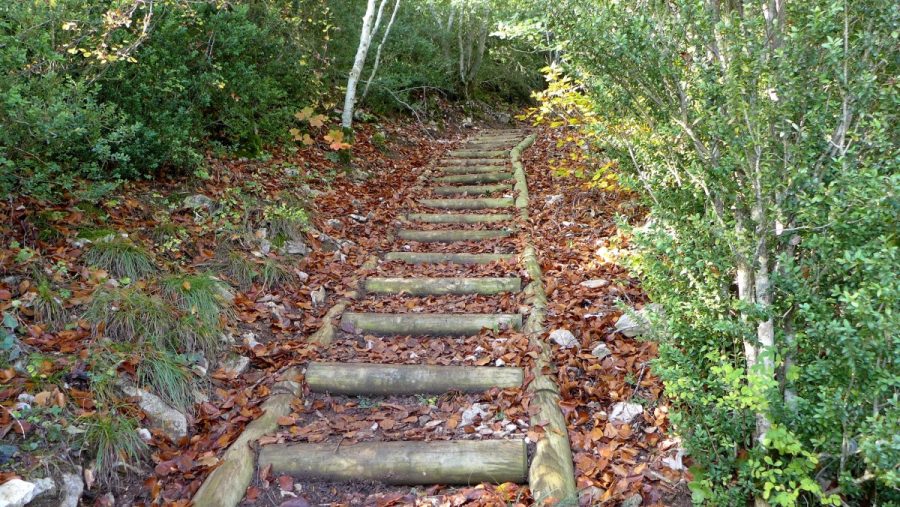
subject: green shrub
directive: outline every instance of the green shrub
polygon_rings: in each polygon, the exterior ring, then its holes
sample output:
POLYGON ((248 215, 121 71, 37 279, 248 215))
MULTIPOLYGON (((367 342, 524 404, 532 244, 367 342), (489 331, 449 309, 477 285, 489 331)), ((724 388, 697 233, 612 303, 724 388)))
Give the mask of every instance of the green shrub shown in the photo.
POLYGON ((179 317, 176 311, 161 298, 150 294, 136 285, 124 288, 101 288, 96 291, 84 317, 93 324, 95 332, 118 342, 142 344, 147 342, 160 346, 169 342, 177 330, 179 317))
POLYGON ((68 316, 63 304, 60 296, 51 286, 49 281, 45 278, 41 278, 36 287, 36 293, 32 305, 35 321, 46 326, 49 330, 55 330, 60 328, 66 323, 68 316))
POLYGON ((141 438, 137 431, 138 427, 137 422, 131 417, 121 414, 95 412, 84 419, 86 426, 86 431, 84 435, 84 445, 93 452, 95 459, 95 472, 97 477, 107 484, 113 481, 115 476, 114 465, 120 462, 137 462, 148 450, 146 443, 141 438))

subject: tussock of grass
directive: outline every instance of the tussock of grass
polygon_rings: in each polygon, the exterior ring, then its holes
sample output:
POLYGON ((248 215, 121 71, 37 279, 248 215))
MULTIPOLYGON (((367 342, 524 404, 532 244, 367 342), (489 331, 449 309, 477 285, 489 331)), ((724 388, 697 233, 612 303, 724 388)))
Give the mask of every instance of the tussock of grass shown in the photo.
POLYGON ((220 254, 214 265, 220 273, 225 276, 243 290, 249 290, 255 282, 260 284, 262 290, 268 290, 286 283, 290 278, 290 272, 273 259, 266 259, 259 261, 251 259, 235 250, 229 250, 220 254))
POLYGON ((45 278, 39 281, 36 287, 36 296, 32 303, 32 309, 34 313, 34 318, 37 323, 46 325, 48 329, 54 330, 62 327, 67 320, 68 316, 61 299, 51 286, 48 280, 45 278))
POLYGON ((146 250, 127 239, 120 237, 115 237, 111 239, 92 243, 85 253, 85 259, 87 263, 104 269, 117 278, 128 277, 134 281, 157 271, 151 256, 146 250))
POLYGON ((147 446, 137 433, 138 424, 135 420, 122 414, 108 413, 95 413, 88 417, 84 439, 84 445, 95 453, 95 472, 100 480, 108 484, 115 478, 114 467, 118 462, 130 463, 138 461, 147 451, 147 446))
POLYGON ((171 222, 162 222, 153 228, 150 234, 151 239, 157 243, 163 243, 171 239, 177 238, 182 229, 178 224, 171 222))
POLYGON ((220 323, 220 317, 227 316, 230 312, 229 300, 231 296, 230 288, 222 281, 210 274, 204 272, 203 274, 170 276, 162 280, 160 284, 164 295, 172 301, 181 310, 188 315, 196 316, 201 322, 214 327, 218 327, 220 323))
POLYGON ((101 288, 95 293, 84 317, 93 324, 95 333, 101 333, 113 340, 121 342, 140 343, 149 342, 159 344, 165 343, 178 327, 178 316, 169 305, 159 297, 149 294, 140 288, 132 286, 125 288, 101 288))
POLYGON ((147 348, 143 353, 137 371, 137 379, 140 386, 155 392, 168 404, 183 411, 189 410, 193 403, 191 391, 192 379, 187 363, 182 356, 158 349, 147 348))

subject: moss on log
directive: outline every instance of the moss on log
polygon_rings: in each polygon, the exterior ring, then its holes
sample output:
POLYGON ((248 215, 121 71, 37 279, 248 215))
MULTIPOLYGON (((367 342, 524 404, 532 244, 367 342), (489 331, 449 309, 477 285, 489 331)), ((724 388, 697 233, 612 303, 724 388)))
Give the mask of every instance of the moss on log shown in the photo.
POLYGON ((454 336, 478 334, 482 329, 501 329, 506 328, 521 329, 522 321, 521 314, 424 314, 355 313, 347 312, 342 315, 341 328, 347 332, 380 335, 413 335, 454 336))
POLYGON ((473 213, 436 213, 432 214, 426 213, 412 213, 407 215, 407 220, 428 223, 463 224, 482 223, 493 223, 509 221, 515 217, 512 214, 494 213, 477 214, 473 213))
POLYGON ((507 208, 514 207, 514 200, 510 198, 459 198, 457 199, 449 198, 447 199, 423 199, 419 200, 420 204, 430 207, 440 209, 467 210, 480 209, 507 208))
POLYGON ((437 278, 431 277, 399 278, 374 277, 365 280, 364 286, 366 293, 381 294, 396 294, 405 293, 418 296, 431 295, 445 295, 449 294, 462 295, 470 294, 491 295, 508 292, 517 292, 521 290, 521 279, 517 277, 477 277, 437 278))
POLYGON ((504 182, 514 178, 514 174, 505 170, 504 172, 492 172, 468 174, 455 174, 444 176, 437 176, 431 179, 439 183, 479 184, 486 183, 491 183, 504 182))
POLYGON ((367 363, 352 363, 314 362, 309 364, 306 371, 305 380, 311 392, 363 396, 377 396, 431 394, 439 394, 451 391, 472 392, 483 392, 495 387, 505 388, 522 386, 524 378, 524 369, 508 367, 456 366, 406 365, 386 365, 367 363))
POLYGON ((298 478, 343 481, 376 481, 392 484, 414 485, 425 484, 443 484, 466 485, 484 482, 500 483, 507 482, 523 483, 527 468, 527 453, 524 440, 493 440, 471 441, 395 442, 364 442, 336 446, 332 443, 301 443, 264 446, 260 451, 259 468, 270 466, 275 474, 288 474, 298 478))
POLYGON ((388 252, 383 258, 387 261, 392 261, 405 262, 411 264, 433 264, 446 263, 466 265, 481 264, 487 264, 499 261, 512 261, 517 257, 513 254, 501 254, 485 253, 481 254, 463 253, 427 253, 405 252, 388 252))
POLYGON ((398 232, 398 237, 404 240, 421 242, 426 243, 444 243, 468 241, 480 241, 508 237, 512 235, 513 231, 504 229, 496 230, 470 230, 466 229, 444 230, 413 230, 403 229, 398 232))

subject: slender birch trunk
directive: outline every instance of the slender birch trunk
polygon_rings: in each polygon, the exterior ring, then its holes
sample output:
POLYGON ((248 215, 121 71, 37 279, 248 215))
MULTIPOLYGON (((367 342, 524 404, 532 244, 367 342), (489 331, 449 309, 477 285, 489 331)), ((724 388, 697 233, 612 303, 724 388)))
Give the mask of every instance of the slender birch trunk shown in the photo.
MULTIPOLYGON (((348 80, 342 115, 342 127, 346 130, 350 130, 352 126, 353 114, 356 98, 356 92, 359 79, 363 69, 372 37, 373 31, 373 18, 375 17, 376 5, 376 0, 368 0, 365 14, 364 14, 359 43, 353 66, 349 75, 348 80)), ((382 0, 381 5, 382 9, 386 0, 382 0)))
POLYGON ((377 49, 374 63, 370 74, 363 91, 362 96, 363 100, 367 96, 369 89, 379 67, 383 48, 388 38, 390 32, 395 20, 400 4, 400 0, 396 0, 394 6, 392 13, 377 49))

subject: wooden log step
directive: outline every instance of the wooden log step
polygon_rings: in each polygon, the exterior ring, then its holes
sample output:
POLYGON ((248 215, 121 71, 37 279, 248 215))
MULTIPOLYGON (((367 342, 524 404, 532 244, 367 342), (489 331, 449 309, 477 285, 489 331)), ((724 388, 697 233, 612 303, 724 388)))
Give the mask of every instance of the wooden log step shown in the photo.
POLYGON ((359 313, 345 312, 342 317, 341 328, 347 332, 388 336, 396 335, 464 336, 477 334, 483 329, 496 329, 511 328, 515 330, 521 329, 522 319, 521 314, 480 314, 408 313, 403 314, 391 313, 359 313))
POLYGON ((449 152, 449 156, 460 158, 485 158, 489 159, 494 158, 505 158, 509 157, 509 152, 505 150, 454 150, 449 152))
POLYGON ((496 158, 473 158, 469 159, 455 158, 450 158, 448 159, 443 159, 439 161, 439 165, 494 165, 506 163, 509 159, 507 158, 500 159, 496 158))
POLYGON ((462 440, 458 441, 409 441, 344 443, 337 446, 333 443, 303 443, 267 445, 260 449, 259 468, 263 469, 270 465, 274 474, 285 474, 304 479, 321 479, 335 481, 377 481, 390 484, 414 485, 431 484, 466 485, 488 482, 499 484, 506 482, 524 483, 527 472, 527 452, 524 440, 462 440))
POLYGON ((479 241, 509 237, 513 234, 513 231, 504 229, 496 230, 470 230, 466 229, 438 230, 416 230, 402 229, 398 231, 398 237, 404 240, 421 242, 426 243, 444 243, 470 241, 479 241))
POLYGON ((440 209, 467 210, 502 208, 509 208, 514 206, 514 201, 510 198, 460 198, 456 199, 450 198, 444 199, 420 199, 419 203, 425 206, 440 209))
POLYGON ((508 181, 513 178, 513 173, 507 172, 484 172, 486 173, 468 174, 455 174, 433 177, 432 181, 443 183, 478 184, 483 183, 494 183, 508 181))
POLYGON ((404 293, 416 296, 437 295, 465 295, 469 294, 486 295, 494 295, 507 292, 517 292, 521 290, 521 279, 517 277, 449 277, 444 278, 426 277, 403 278, 389 277, 374 277, 365 279, 364 288, 367 293, 378 294, 400 294, 404 293))
POLYGON ((477 166, 455 166, 437 167, 445 174, 464 174, 487 173, 492 173, 506 171, 510 171, 511 167, 507 165, 499 165, 477 166))
POLYGON ((384 261, 390 261, 403 262, 411 264, 435 264, 446 263, 466 265, 485 264, 500 261, 511 261, 515 259, 517 255, 511 254, 503 254, 483 253, 479 254, 467 253, 436 253, 426 252, 422 253, 412 252, 389 252, 384 255, 384 261))
POLYGON ((443 213, 437 213, 433 214, 427 213, 412 213, 407 215, 407 220, 428 223, 445 223, 460 224, 483 223, 493 223, 509 221, 513 219, 515 215, 509 214, 473 214, 461 213, 457 214, 443 213))
POLYGON ((367 363, 310 362, 307 368, 305 379, 311 392, 363 396, 379 396, 427 394, 442 394, 450 391, 473 392, 481 393, 495 387, 506 388, 521 386, 524 380, 524 372, 523 368, 507 367, 401 365, 387 365, 367 363))
POLYGON ((451 195, 480 195, 489 194, 506 191, 513 192, 513 187, 507 184, 487 184, 485 185, 472 185, 450 186, 439 186, 432 189, 435 194, 444 196, 451 195))

